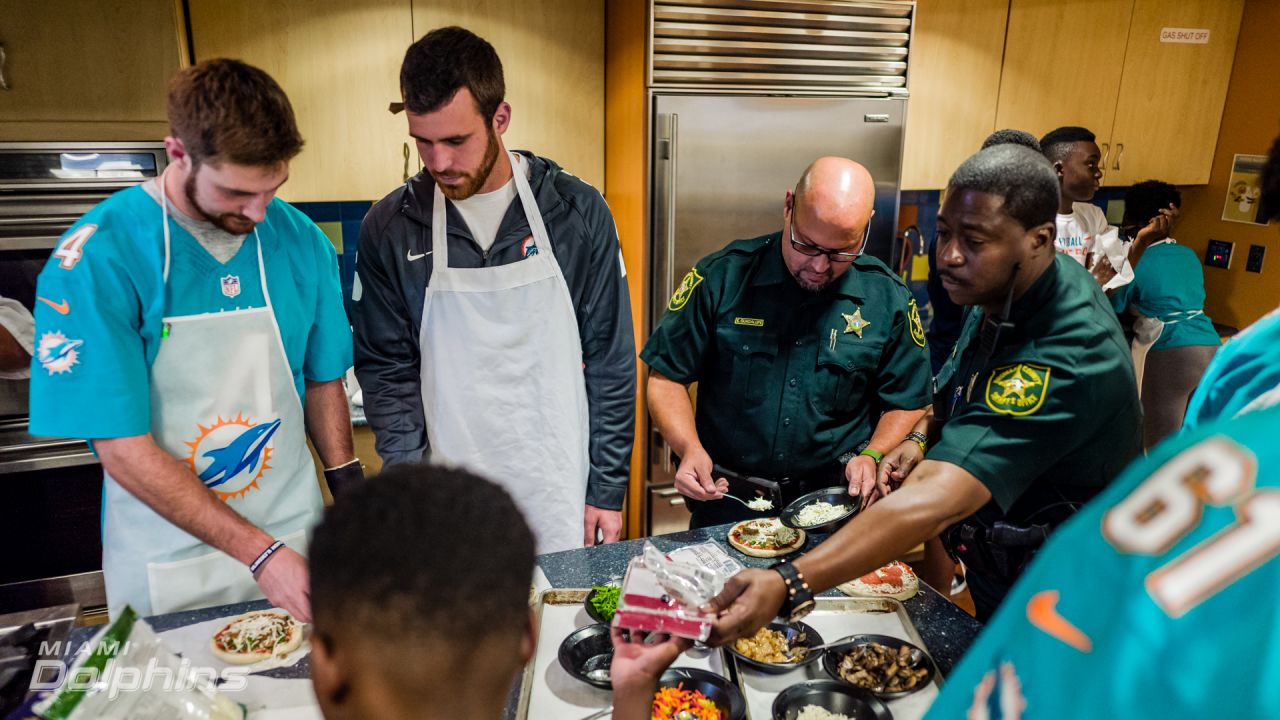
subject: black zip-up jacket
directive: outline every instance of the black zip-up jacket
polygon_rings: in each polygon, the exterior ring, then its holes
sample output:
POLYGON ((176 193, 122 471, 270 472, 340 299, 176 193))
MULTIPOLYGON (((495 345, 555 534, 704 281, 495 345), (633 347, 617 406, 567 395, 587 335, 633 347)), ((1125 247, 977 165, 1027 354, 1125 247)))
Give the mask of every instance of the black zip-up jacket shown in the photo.
MULTIPOLYGON (((616 225, 599 191, 544 158, 521 152, 530 167, 530 184, 571 296, 581 338, 590 428, 587 504, 609 510, 620 510, 626 492, 633 441, 636 384, 635 351, 631 310, 616 225)), ((375 434, 377 451, 387 465, 420 460, 428 448, 421 394, 419 336, 425 291, 432 269, 431 220, 434 183, 425 170, 378 202, 364 218, 360 233, 353 304, 355 370, 363 392, 366 417, 375 434)), ((502 265, 524 259, 524 239, 532 234, 518 197, 502 220, 495 243, 487 253, 479 248, 452 202, 446 202, 450 266, 481 267, 502 265)), ((538 322, 536 312, 511 318, 511 322, 538 322)))

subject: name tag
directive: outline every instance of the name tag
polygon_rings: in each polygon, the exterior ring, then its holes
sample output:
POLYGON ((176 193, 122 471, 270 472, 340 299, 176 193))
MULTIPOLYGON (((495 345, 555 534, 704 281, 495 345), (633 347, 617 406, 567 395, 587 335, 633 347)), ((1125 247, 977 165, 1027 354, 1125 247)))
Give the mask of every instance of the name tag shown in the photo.
POLYGON ((757 327, 764 327, 764 320, 756 318, 736 317, 733 324, 737 325, 757 327))

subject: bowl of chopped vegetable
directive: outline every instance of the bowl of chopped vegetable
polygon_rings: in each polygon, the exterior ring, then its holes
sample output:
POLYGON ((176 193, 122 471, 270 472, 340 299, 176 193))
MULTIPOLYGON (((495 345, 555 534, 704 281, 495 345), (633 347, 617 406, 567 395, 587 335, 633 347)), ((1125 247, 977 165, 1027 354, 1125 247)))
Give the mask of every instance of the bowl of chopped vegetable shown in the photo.
POLYGON ((610 624, 616 611, 620 595, 620 587, 615 584, 610 584, 594 586, 587 595, 584 602, 585 609, 589 617, 597 623, 610 624))
POLYGON ((828 648, 824 654, 822 664, 824 670, 835 680, 866 690, 883 699, 893 699, 913 693, 928 685, 933 679, 935 671, 931 658, 921 649, 908 641, 891 636, 867 634, 851 636, 828 648))
POLYGON ((858 498, 849 495, 846 487, 837 486, 821 489, 802 496, 788 504, 783 510, 779 518, 783 525, 813 533, 832 533, 854 516, 859 509, 858 498))
POLYGON ((801 622, 790 623, 773 622, 750 637, 740 638, 726 647, 739 663, 766 673, 775 674, 784 673, 815 662, 823 652, 809 653, 808 648, 822 644, 823 640, 820 634, 810 626, 801 622))
POLYGON ((654 699, 652 719, 659 720, 746 720, 746 703, 741 691, 724 677, 703 669, 678 667, 668 669, 659 679, 659 689, 654 699))
POLYGON ((772 709, 772 720, 891 720, 892 715, 883 702, 868 692, 832 680, 812 680, 788 687, 776 696, 772 709))
POLYGON ((612 688, 610 671, 614 650, 610 634, 610 629, 607 625, 593 624, 576 630, 563 640, 558 651, 558 660, 563 669, 572 677, 588 684, 607 690, 612 688))

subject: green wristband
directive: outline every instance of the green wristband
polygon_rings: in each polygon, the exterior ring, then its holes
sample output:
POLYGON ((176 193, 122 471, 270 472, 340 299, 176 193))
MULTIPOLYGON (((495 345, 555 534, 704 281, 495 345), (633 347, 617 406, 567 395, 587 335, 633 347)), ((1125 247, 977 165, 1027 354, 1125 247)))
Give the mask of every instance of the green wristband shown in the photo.
POLYGON ((883 458, 883 454, 877 451, 870 448, 866 448, 859 453, 860 455, 872 457, 878 465, 883 458))

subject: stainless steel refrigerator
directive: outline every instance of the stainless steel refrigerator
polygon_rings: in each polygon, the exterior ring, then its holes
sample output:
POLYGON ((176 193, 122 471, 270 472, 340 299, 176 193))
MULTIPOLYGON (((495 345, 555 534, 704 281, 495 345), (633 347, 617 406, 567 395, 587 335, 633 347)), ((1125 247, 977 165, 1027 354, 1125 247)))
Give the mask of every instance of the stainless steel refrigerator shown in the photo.
MULTIPOLYGON (((749 238, 782 230, 784 194, 793 187, 806 166, 819 156, 834 155, 855 159, 869 169, 876 183, 875 210, 867 252, 887 262, 894 253, 905 102, 899 98, 658 94, 652 97, 651 292, 650 328, 656 327, 679 280, 697 261, 736 239, 749 238)), ((650 428, 650 532, 655 534, 687 528, 688 514, 672 485, 674 464, 660 434, 650 428)))

